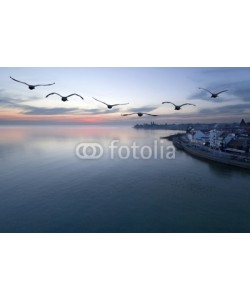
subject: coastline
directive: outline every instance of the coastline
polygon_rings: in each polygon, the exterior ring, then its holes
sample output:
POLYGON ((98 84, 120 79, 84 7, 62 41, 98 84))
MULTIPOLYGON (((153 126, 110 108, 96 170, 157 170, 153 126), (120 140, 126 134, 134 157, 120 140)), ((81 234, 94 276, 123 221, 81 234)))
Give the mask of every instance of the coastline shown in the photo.
POLYGON ((214 150, 204 146, 200 146, 192 145, 188 140, 186 136, 186 134, 177 134, 169 137, 168 140, 172 141, 174 146, 179 150, 182 150, 191 155, 202 159, 212 161, 223 164, 227 165, 234 166, 250 170, 250 157, 247 157, 236 155, 231 154, 217 150, 214 150))

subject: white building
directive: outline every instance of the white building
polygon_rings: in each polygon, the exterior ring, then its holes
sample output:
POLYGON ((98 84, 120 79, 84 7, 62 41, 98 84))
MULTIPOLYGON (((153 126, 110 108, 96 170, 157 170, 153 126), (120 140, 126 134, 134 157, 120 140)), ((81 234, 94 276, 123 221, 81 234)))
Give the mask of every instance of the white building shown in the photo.
POLYGON ((203 132, 199 130, 195 132, 192 136, 192 142, 198 144, 203 144, 208 141, 209 141, 209 136, 203 132))
POLYGON ((209 139, 210 147, 215 148, 220 148, 222 144, 222 140, 224 140, 219 136, 221 136, 223 132, 215 129, 211 130, 210 129, 209 135, 209 139))
POLYGON ((229 142, 235 138, 235 134, 233 133, 229 133, 223 140, 223 144, 224 146, 228 144, 229 142))

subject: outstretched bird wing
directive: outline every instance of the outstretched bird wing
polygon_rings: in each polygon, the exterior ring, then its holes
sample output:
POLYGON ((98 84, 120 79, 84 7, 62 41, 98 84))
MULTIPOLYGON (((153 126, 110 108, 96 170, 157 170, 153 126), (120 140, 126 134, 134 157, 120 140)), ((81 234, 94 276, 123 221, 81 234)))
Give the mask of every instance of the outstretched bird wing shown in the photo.
POLYGON ((93 97, 92 98, 97 101, 106 105, 108 105, 108 104, 104 102, 93 97))
POLYGON ((130 104, 128 103, 123 103, 119 104, 113 104, 112 106, 125 105, 130 104))
POLYGON ((159 116, 157 115, 147 113, 142 113, 144 114, 152 116, 159 116))
POLYGON ((46 94, 46 98, 50 96, 50 95, 54 95, 55 94, 61 97, 63 96, 57 93, 53 92, 54 93, 51 93, 47 95, 46 94))
POLYGON ((55 84, 55 82, 51 84, 40 84, 34 85, 35 87, 40 86, 50 86, 55 84))
POLYGON ((26 83, 15 79, 10 76, 11 79, 17 82, 22 83, 28 86, 30 85, 26 83))
POLYGON ((225 90, 221 91, 215 94, 219 95, 219 94, 227 91, 229 90, 225 90))
POLYGON ((71 94, 67 96, 67 98, 70 97, 74 95, 80 97, 83 101, 84 99, 84 98, 78 94, 74 94, 76 93, 72 94, 71 94))
POLYGON ((127 114, 121 114, 121 116, 126 116, 136 114, 138 113, 129 113, 127 114))
POLYGON ((196 105, 189 103, 185 103, 179 106, 181 107, 185 105, 189 105, 196 106, 196 105))
POLYGON ((208 92, 212 95, 213 93, 207 89, 202 88, 198 88, 204 90, 208 92))
POLYGON ((174 103, 170 102, 162 102, 162 104, 169 103, 175 106, 176 106, 174 103))

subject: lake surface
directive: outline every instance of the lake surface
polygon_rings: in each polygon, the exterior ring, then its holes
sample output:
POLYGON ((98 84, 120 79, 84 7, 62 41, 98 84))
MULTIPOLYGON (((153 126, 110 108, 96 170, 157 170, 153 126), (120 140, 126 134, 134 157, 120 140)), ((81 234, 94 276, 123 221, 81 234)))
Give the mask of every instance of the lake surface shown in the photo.
POLYGON ((128 127, 62 126, 7 127, 1 126, 0 131, 0 232, 250 232, 250 171, 196 159, 181 151, 176 151, 174 159, 171 141, 160 140, 160 137, 170 135, 176 132, 163 130, 137 130, 128 127), (97 149, 97 156, 103 151, 103 155, 97 159, 82 159, 84 154, 92 155, 93 151, 89 147, 84 153, 80 147, 77 155, 76 148, 79 143, 94 143, 100 145, 101 149, 97 149), (136 155, 132 150, 133 143, 137 146, 136 155), (110 147, 112 140, 115 147, 112 153, 110 147), (171 154, 167 159, 165 154, 171 154))

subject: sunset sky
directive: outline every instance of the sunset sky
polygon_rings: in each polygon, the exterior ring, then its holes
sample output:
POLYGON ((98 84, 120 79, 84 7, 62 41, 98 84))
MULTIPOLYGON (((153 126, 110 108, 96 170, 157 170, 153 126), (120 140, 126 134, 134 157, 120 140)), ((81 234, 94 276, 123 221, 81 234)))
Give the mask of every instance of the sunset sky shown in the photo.
POLYGON ((238 122, 243 118, 250 123, 250 68, 24 68, 0 68, 0 124, 71 124, 75 123, 94 124, 128 125, 153 121, 160 123, 219 122, 238 122), (84 97, 84 101, 77 97, 71 97, 68 102, 62 102, 58 96, 54 95, 48 98, 44 97, 50 92, 56 92, 65 96, 72 93, 78 93, 84 97), (52 86, 38 87, 34 90, 29 90, 27 86, 12 80, 8 77, 10 76, 30 84, 56 83, 52 86), (156 118, 147 116, 140 118, 136 116, 122 117, 121 113, 128 112, 149 112, 160 115, 156 118), (195 104, 196 106, 185 106, 179 111, 175 111, 172 105, 168 104, 162 105, 162 101, 170 101, 180 105, 186 102, 195 104), (110 104, 129 102, 129 105, 119 106, 110 110, 104 105, 95 101, 92 96, 110 104), (198 89, 201 87, 217 92, 227 88, 228 92, 220 94, 218 98, 212 100, 209 93, 198 89))

